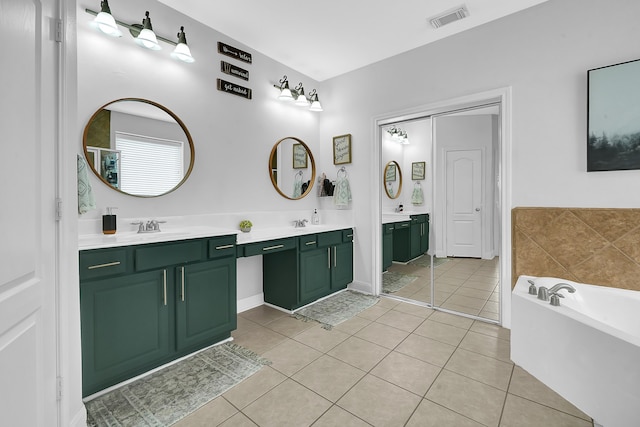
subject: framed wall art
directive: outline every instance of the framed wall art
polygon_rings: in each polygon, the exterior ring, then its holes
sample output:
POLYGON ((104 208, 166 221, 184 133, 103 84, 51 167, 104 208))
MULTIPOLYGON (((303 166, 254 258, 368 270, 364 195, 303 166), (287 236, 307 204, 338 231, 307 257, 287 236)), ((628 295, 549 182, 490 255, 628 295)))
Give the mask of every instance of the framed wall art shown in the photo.
POLYGON ((333 161, 334 165, 345 164, 351 163, 352 159, 351 154, 351 134, 342 135, 333 137, 333 161))
POLYGON ((640 59, 627 62, 588 70, 588 124, 587 147, 587 172, 640 169, 640 59))
POLYGON ((307 168, 307 161, 308 157, 307 152, 305 148, 302 144, 293 144, 293 169, 302 169, 307 168))
POLYGON ((412 165, 412 180, 424 180, 425 178, 425 174, 426 162, 413 162, 412 165))

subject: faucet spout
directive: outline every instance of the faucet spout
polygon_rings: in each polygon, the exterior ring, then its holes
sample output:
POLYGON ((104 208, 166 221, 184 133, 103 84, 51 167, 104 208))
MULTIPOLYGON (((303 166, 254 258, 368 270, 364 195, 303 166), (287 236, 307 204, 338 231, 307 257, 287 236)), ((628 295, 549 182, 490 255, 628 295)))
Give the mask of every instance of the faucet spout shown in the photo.
POLYGON ((572 285, 565 283, 559 283, 550 288, 549 290, 549 294, 556 293, 563 289, 567 289, 569 293, 573 293, 577 291, 576 290, 572 285))

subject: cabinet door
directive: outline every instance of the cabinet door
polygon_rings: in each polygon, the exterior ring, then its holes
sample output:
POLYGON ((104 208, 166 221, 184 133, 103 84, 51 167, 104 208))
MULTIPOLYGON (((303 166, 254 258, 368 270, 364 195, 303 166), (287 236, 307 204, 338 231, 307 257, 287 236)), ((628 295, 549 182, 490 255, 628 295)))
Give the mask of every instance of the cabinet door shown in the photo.
POLYGON ((393 255, 393 233, 385 233, 382 238, 383 242, 383 271, 385 271, 392 265, 393 255))
POLYGON ((396 223, 393 233, 393 261, 406 262, 411 259, 411 249, 410 245, 411 239, 411 224, 409 221, 396 223))
POLYGON ((215 260, 176 267, 176 339, 178 351, 214 343, 229 336, 230 331, 236 328, 236 265, 235 258, 224 258, 215 260))
POLYGON ((421 253, 425 253, 428 251, 429 247, 429 222, 426 222, 422 224, 422 235, 420 245, 420 249, 421 253))
POLYGON ((421 249, 422 232, 424 223, 417 223, 411 225, 410 250, 410 258, 416 258, 422 254, 421 249))
POLYGON ((106 279, 83 282, 80 287, 83 382, 83 397, 91 394, 157 366, 170 353, 169 344, 169 308, 174 304, 167 286, 167 269, 147 272, 106 279))
POLYGON ((305 304, 328 294, 331 288, 331 267, 330 263, 331 259, 331 248, 327 247, 310 251, 302 252, 300 254, 300 304, 305 304))
POLYGON ((331 291, 333 292, 347 287, 347 285, 353 281, 353 243, 349 242, 334 246, 331 248, 332 252, 332 266, 331 270, 332 274, 331 281, 331 291))

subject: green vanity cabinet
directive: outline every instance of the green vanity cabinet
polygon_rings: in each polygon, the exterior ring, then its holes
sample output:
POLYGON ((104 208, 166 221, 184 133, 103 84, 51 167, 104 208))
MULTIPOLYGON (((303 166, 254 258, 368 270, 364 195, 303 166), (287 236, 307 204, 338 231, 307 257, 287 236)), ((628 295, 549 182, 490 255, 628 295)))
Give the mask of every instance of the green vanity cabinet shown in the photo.
POLYGON ((393 239, 394 223, 388 223, 382 225, 382 270, 385 271, 392 265, 393 257, 393 239))
POLYGON ((406 262, 412 259, 411 252, 411 221, 394 222, 393 239, 393 261, 406 262))
POLYGON ((89 395, 197 350, 228 338, 232 330, 236 328, 236 288, 235 235, 103 249, 84 250, 80 252, 80 286, 83 383, 83 396, 89 395))
POLYGON ((429 229, 428 214, 411 215, 411 236, 410 253, 412 259, 417 257, 427 252, 428 251, 429 237, 429 229))
MULTIPOLYGON (((429 214, 418 214, 416 215, 411 215, 409 221, 396 222, 389 224, 385 224, 385 226, 393 226, 392 248, 393 248, 392 261, 407 262, 427 252, 429 248, 429 214)), ((383 259, 384 261, 384 246, 383 248, 383 259)), ((383 235, 383 246, 384 244, 384 233, 383 235)), ((383 261, 383 266, 386 265, 383 261)))
MULTIPOLYGON (((344 288, 353 281, 353 229, 345 229, 301 236, 296 239, 296 249, 282 250, 275 253, 268 253, 263 255, 263 279, 265 302, 289 310, 293 310, 344 288)), ((265 242, 264 246, 271 247, 271 242, 265 242)))

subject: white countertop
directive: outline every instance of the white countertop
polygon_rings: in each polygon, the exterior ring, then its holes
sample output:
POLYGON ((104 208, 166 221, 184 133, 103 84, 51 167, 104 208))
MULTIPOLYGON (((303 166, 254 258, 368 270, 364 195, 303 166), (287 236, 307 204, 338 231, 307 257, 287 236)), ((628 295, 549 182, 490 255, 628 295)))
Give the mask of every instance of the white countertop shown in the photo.
POLYGON ((296 228, 292 226, 267 228, 253 228, 251 232, 245 233, 238 230, 205 226, 182 227, 178 229, 169 229, 154 233, 118 232, 112 235, 92 234, 80 235, 78 241, 79 250, 117 247, 162 242, 176 241, 190 239, 223 236, 236 234, 238 245, 296 236, 344 229, 351 227, 343 224, 339 225, 321 224, 323 225, 308 225, 304 227, 296 228))
POLYGON ((411 215, 421 215, 428 214, 428 212, 422 212, 405 211, 401 212, 382 212, 382 223, 385 224, 390 223, 407 221, 411 220, 411 215))

